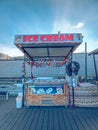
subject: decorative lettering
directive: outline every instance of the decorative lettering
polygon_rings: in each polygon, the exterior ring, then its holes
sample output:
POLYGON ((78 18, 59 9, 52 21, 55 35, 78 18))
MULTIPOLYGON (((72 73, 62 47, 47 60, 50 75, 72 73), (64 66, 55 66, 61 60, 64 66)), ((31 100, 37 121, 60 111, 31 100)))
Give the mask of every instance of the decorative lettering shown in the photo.
POLYGON ((57 43, 55 42, 59 43, 63 43, 74 42, 82 42, 82 39, 81 34, 53 34, 49 35, 22 35, 24 36, 20 35, 17 35, 15 41, 17 43, 21 43, 19 42, 24 43, 57 43), (17 38, 18 36, 19 38, 20 39, 17 38))

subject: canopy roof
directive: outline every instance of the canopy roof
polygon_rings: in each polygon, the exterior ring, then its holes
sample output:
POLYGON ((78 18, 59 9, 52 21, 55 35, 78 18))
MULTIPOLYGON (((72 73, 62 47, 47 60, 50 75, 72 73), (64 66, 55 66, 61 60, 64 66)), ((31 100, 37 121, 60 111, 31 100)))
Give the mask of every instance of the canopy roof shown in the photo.
POLYGON ((53 34, 45 35, 47 34, 43 35, 45 34, 37 35, 17 35, 15 36, 15 40, 14 44, 28 57, 31 61, 36 61, 47 58, 55 60, 64 60, 68 58, 71 54, 82 42, 82 34, 78 33, 74 34, 53 34))
POLYGON ((89 55, 96 54, 98 54, 98 48, 94 50, 89 53, 89 55))

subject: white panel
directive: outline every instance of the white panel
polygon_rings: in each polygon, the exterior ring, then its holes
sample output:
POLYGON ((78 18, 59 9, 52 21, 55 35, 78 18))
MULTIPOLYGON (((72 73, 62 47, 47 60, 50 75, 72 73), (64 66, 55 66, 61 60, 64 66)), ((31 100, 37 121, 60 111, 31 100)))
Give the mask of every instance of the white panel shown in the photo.
POLYGON ((65 48, 49 48, 49 52, 50 56, 66 56, 69 52, 71 49, 72 48, 69 47, 65 48))

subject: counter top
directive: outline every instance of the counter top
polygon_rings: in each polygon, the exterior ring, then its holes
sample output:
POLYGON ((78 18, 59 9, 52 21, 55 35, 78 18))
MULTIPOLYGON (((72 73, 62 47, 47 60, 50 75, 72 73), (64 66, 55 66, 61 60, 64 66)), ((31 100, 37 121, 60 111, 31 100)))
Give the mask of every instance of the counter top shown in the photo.
POLYGON ((34 79, 36 80, 31 80, 26 82, 26 84, 40 85, 54 85, 63 84, 67 83, 66 79, 36 79, 38 80, 34 79))

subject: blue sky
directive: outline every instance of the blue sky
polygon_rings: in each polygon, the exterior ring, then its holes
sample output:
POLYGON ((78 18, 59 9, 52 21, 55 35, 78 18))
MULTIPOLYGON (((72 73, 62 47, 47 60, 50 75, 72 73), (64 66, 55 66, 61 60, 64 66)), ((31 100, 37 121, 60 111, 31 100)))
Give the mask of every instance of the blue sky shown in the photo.
POLYGON ((14 36, 17 34, 47 34, 58 33, 59 30, 62 33, 82 33, 84 37, 83 39, 83 43, 77 48, 76 52, 84 52, 84 46, 86 41, 87 43, 88 52, 89 52, 97 48, 98 48, 98 0, 0 0, 0 52, 3 53, 10 55, 8 56, 13 56, 22 55, 22 53, 18 50, 14 44, 14 36))

